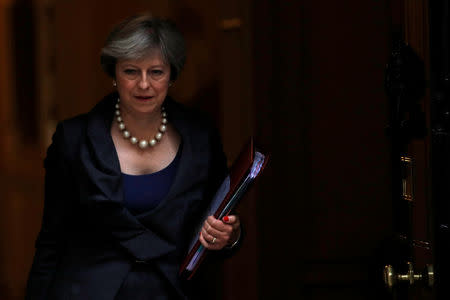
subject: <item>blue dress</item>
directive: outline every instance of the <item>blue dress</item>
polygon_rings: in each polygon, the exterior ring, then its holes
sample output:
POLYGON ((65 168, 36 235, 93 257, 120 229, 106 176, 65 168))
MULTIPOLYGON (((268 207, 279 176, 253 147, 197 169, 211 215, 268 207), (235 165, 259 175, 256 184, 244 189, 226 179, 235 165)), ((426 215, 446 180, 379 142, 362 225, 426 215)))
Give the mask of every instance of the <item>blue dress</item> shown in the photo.
MULTIPOLYGON (((124 205, 132 214, 137 215, 151 210, 158 206, 161 201, 165 198, 174 180, 179 162, 181 150, 181 145, 174 160, 164 169, 154 173, 141 175, 131 175, 122 173, 124 196, 124 205)), ((176 299, 176 295, 172 295, 173 289, 165 278, 156 272, 154 267, 150 264, 138 264, 133 266, 124 281, 114 300, 126 300, 171 299, 176 299), (166 291, 166 293, 157 295, 154 290, 166 291), (158 290, 154 288, 155 284, 159 286, 158 290)))

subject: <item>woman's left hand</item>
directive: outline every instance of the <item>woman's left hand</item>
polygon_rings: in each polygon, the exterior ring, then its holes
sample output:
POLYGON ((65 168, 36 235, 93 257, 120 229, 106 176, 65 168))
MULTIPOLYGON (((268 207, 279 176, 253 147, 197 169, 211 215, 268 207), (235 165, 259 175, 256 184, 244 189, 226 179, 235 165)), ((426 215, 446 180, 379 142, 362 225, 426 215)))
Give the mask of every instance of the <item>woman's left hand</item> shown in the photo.
POLYGON ((226 246, 230 246, 234 243, 239 239, 241 230, 239 217, 236 215, 225 216, 222 220, 217 220, 214 216, 210 216, 205 220, 204 224, 200 233, 199 239, 202 245, 206 248, 210 250, 221 250, 226 246))

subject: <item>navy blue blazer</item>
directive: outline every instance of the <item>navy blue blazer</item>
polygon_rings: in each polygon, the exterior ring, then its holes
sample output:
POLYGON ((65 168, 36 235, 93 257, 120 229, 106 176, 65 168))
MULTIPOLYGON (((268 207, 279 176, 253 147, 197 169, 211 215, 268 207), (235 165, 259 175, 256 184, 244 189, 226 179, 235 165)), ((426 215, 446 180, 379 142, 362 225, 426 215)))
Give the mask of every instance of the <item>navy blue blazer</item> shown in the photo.
POLYGON ((114 115, 114 105, 118 95, 113 93, 101 101, 91 112, 59 123, 44 161, 46 170, 45 183, 45 200, 42 227, 36 242, 36 251, 28 282, 26 299, 78 299, 113 300, 123 281, 134 264, 148 265, 150 271, 167 284, 155 283, 155 291, 163 295, 168 286, 172 297, 187 299, 186 288, 178 276, 178 269, 202 214, 227 171, 226 160, 218 133, 206 118, 167 98, 165 104, 169 119, 182 137, 182 152, 176 176, 166 198, 154 210, 134 216, 123 205, 123 194, 121 172, 118 157, 110 133, 114 115))

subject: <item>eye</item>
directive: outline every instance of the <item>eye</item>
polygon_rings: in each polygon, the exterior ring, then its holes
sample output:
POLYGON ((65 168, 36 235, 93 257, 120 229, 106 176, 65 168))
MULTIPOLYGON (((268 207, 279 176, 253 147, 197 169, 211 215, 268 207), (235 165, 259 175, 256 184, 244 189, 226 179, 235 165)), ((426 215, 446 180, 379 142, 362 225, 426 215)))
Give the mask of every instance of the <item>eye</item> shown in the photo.
POLYGON ((125 74, 130 75, 134 75, 138 72, 136 70, 132 69, 125 69, 124 72, 125 74))
POLYGON ((158 69, 154 69, 156 70, 152 70, 151 73, 153 76, 161 76, 163 73, 163 71, 158 69))

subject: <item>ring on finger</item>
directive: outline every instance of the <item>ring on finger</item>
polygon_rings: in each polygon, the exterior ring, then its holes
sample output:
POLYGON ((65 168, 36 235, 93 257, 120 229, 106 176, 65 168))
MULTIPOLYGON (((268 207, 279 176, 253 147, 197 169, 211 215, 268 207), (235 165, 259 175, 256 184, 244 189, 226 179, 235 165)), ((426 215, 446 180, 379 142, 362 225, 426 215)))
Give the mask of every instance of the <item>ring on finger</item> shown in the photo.
POLYGON ((214 244, 216 240, 216 236, 215 238, 214 236, 211 242, 211 244, 214 244))

